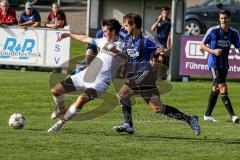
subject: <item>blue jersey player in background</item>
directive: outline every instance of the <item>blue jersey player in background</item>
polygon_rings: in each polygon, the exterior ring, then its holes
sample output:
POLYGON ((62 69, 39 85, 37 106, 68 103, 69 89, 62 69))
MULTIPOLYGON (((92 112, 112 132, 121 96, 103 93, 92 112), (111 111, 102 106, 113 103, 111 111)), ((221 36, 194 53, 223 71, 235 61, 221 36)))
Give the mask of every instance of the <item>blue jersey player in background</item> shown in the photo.
POLYGON ((213 80, 213 84, 211 93, 210 93, 207 110, 204 116, 204 120, 209 121, 217 122, 217 120, 212 116, 212 112, 217 101, 219 93, 220 93, 223 103, 232 119, 233 123, 239 123, 239 118, 235 114, 230 100, 228 96, 228 93, 226 80, 228 72, 229 66, 228 57, 230 48, 232 43, 239 51, 240 46, 239 37, 239 32, 231 27, 230 26, 230 21, 231 13, 227 10, 221 10, 219 13, 219 17, 220 25, 210 28, 207 32, 203 40, 201 45, 201 49, 209 53, 208 58, 208 66, 211 72, 213 80))

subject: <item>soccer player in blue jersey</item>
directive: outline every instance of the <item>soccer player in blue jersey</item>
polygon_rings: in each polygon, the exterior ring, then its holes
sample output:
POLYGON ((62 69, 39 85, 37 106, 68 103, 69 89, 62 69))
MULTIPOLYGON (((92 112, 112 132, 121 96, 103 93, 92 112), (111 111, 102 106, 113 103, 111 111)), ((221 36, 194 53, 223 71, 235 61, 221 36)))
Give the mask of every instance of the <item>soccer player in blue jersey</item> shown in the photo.
POLYGON ((155 41, 151 39, 146 35, 142 33, 141 29, 142 25, 142 20, 141 16, 135 13, 129 13, 123 17, 123 24, 125 28, 128 32, 128 36, 126 36, 125 41, 125 49, 123 49, 128 56, 128 63, 132 64, 132 68, 128 75, 128 79, 119 91, 118 96, 122 109, 124 116, 125 121, 124 125, 114 126, 113 129, 118 132, 126 132, 133 135, 134 131, 132 117, 132 108, 131 104, 130 97, 138 93, 144 99, 146 103, 150 105, 156 113, 160 113, 165 115, 169 117, 184 121, 188 123, 194 131, 197 136, 200 134, 200 128, 197 116, 190 116, 183 113, 174 107, 161 103, 159 92, 155 83, 156 79, 154 73, 153 75, 152 67, 150 63, 150 57, 157 52, 155 50, 161 50, 162 46, 155 41), (156 49, 159 44, 160 48, 156 49))
POLYGON ((238 50, 240 47, 239 36, 239 32, 231 27, 230 26, 230 19, 231 15, 228 10, 221 10, 219 13, 219 17, 220 25, 210 28, 207 32, 203 40, 202 39, 201 49, 209 53, 208 58, 208 64, 213 80, 212 90, 209 97, 208 106, 206 112, 204 116, 204 120, 209 121, 217 122, 217 120, 212 116, 212 112, 217 101, 219 93, 220 93, 223 103, 232 119, 233 123, 239 123, 239 118, 235 114, 232 107, 231 102, 228 96, 228 93, 226 80, 229 68, 228 57, 231 44, 233 44, 238 50))

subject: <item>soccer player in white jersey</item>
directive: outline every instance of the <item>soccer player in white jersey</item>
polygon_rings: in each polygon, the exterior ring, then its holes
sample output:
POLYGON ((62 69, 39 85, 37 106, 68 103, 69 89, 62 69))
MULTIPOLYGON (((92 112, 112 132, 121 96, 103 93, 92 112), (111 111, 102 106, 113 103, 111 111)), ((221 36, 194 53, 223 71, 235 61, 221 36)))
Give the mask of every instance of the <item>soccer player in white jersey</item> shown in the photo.
POLYGON ((65 38, 70 37, 83 42, 88 43, 94 44, 100 48, 100 52, 98 54, 88 67, 81 72, 70 77, 64 80, 52 88, 51 92, 53 96, 54 100, 56 104, 56 108, 50 117, 53 119, 58 117, 62 115, 59 121, 50 128, 47 132, 58 132, 65 122, 69 120, 74 117, 78 111, 82 108, 84 104, 91 100, 98 97, 102 93, 106 90, 114 77, 117 71, 122 64, 127 58, 127 56, 121 52, 124 45, 122 40, 119 39, 119 32, 122 25, 115 19, 106 19, 102 22, 104 37, 97 39, 82 35, 75 34, 69 33, 65 33, 61 34, 58 40, 59 41, 65 38), (74 103, 67 110, 64 104, 64 94, 74 91, 82 91, 82 92, 74 103))

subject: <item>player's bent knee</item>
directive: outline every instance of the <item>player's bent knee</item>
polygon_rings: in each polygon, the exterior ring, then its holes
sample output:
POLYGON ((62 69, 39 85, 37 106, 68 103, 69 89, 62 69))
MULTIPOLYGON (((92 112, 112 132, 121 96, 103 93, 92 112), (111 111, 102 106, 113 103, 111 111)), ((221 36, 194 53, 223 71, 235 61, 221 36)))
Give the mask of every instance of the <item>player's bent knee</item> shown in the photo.
POLYGON ((227 87, 226 86, 222 86, 218 89, 220 89, 220 93, 227 93, 227 87))
POLYGON ((89 97, 85 94, 81 94, 78 99, 80 102, 85 102, 89 101, 89 97))
POLYGON ((89 99, 87 100, 93 100, 93 99, 98 97, 97 91, 93 88, 87 88, 83 91, 84 95, 89 99))
POLYGON ((162 114, 161 110, 155 109, 152 110, 156 113, 162 114))
POLYGON ((52 88, 51 90, 51 94, 54 96, 59 96, 60 95, 55 88, 52 88))
POLYGON ((221 86, 220 84, 218 88, 221 89, 219 90, 226 89, 227 88, 226 84, 221 84, 221 86))
POLYGON ((131 102, 129 97, 126 97, 120 96, 119 99, 120 104, 124 106, 131 106, 131 102))
POLYGON ((155 113, 164 114, 165 112, 164 108, 160 106, 152 105, 151 106, 151 107, 155 113))
POLYGON ((120 102, 120 100, 121 96, 119 95, 121 94, 117 94, 117 97, 120 102))
POLYGON ((161 102, 159 103, 150 101, 149 106, 150 104, 151 109, 152 108, 154 112, 160 114, 164 114, 165 112, 165 107, 161 102))
POLYGON ((216 93, 219 93, 220 91, 220 90, 218 86, 213 86, 212 91, 216 93))
POLYGON ((118 94, 117 92, 117 97, 120 102, 121 99, 125 99, 123 98, 128 97, 123 94, 124 93, 119 92, 118 94))

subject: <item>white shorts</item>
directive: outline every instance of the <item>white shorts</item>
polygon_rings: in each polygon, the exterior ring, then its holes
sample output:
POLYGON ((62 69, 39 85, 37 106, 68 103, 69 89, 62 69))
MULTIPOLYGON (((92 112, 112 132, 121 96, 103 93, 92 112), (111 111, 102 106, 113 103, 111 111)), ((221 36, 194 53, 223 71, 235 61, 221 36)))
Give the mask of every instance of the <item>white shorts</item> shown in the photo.
POLYGON ((96 90, 99 97, 103 92, 105 92, 106 91, 109 85, 110 84, 108 84, 102 80, 100 79, 96 79, 96 80, 92 82, 88 82, 84 80, 84 72, 81 72, 71 76, 71 78, 75 87, 77 91, 82 91, 87 88, 92 88, 96 90))

